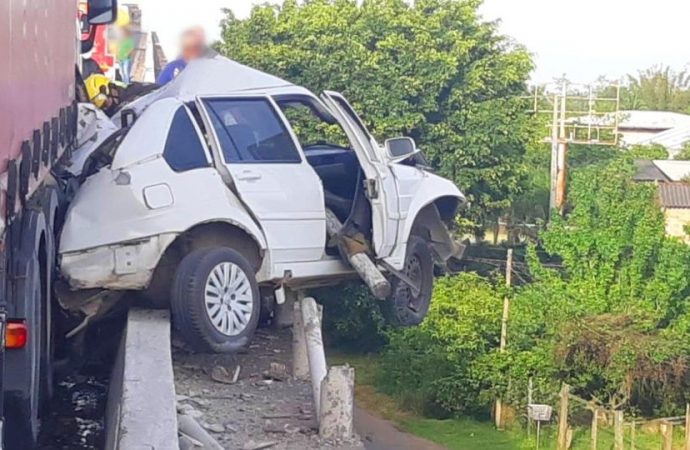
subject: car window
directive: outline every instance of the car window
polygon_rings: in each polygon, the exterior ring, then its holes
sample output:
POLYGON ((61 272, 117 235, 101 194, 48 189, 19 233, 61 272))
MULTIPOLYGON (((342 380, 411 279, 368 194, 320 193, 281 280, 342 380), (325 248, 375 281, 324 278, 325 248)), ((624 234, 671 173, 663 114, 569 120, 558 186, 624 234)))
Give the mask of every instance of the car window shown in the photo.
POLYGON ((163 154, 164 159, 173 170, 179 172, 204 167, 208 167, 209 163, 200 137, 185 107, 180 107, 176 112, 173 118, 167 138, 163 154))
POLYGON ((326 121, 318 116, 311 107, 304 103, 291 101, 292 102, 285 102, 277 101, 278 104, 286 117, 297 137, 302 147, 306 152, 309 148, 320 147, 332 147, 346 149, 350 149, 350 144, 346 134, 339 125, 326 122, 326 121))
POLYGON ((210 119, 218 137, 221 148, 227 163, 298 163, 302 161, 294 141, 275 110, 268 100, 263 98, 251 99, 243 98, 241 99, 212 99, 204 100, 209 112, 210 119))

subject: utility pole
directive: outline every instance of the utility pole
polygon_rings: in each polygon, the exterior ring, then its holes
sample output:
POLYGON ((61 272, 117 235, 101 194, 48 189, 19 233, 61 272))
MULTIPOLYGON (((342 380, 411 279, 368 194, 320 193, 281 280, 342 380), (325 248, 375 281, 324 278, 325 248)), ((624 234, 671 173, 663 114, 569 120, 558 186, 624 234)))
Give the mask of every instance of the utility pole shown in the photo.
POLYGON ((618 132, 620 120, 620 83, 612 85, 614 94, 605 94, 601 87, 571 83, 564 76, 549 87, 534 88, 534 94, 529 97, 532 104, 533 112, 545 116, 550 113, 549 130, 544 137, 544 142, 551 144, 549 213, 556 211, 563 215, 567 198, 568 154, 570 144, 605 146, 618 146, 618 132), (609 95, 612 97, 602 97, 598 94, 609 95))
POLYGON ((568 83, 564 78, 561 82, 561 95, 554 94, 551 144, 552 148, 551 161, 551 178, 550 211, 556 210, 562 215, 566 201, 567 179, 567 165, 568 139, 566 131, 566 112, 568 83))

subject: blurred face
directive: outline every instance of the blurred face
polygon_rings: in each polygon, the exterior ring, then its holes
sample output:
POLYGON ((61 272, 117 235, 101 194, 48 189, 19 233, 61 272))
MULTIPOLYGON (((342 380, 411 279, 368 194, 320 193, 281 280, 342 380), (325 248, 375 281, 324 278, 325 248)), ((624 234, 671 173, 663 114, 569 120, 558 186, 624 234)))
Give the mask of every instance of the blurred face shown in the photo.
POLYGON ((206 48, 205 36, 203 30, 198 29, 191 29, 183 33, 181 41, 181 55, 184 60, 187 61, 193 60, 202 57, 206 48))

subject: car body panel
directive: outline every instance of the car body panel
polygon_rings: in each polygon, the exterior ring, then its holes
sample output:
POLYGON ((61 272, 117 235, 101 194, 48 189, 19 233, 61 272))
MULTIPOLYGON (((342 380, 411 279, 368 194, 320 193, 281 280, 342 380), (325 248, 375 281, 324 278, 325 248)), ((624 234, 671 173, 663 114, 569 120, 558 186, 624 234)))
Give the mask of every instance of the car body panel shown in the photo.
POLYGON ((399 164, 391 164, 392 170, 395 175, 400 195, 401 213, 401 219, 398 232, 398 242, 392 254, 383 260, 399 271, 403 266, 408 242, 415 220, 424 208, 440 198, 447 197, 457 198, 461 206, 466 203, 466 199, 459 189, 451 181, 418 168, 399 164))
POLYGON ((317 261, 323 258, 326 239, 325 210, 323 187, 315 171, 307 162, 300 145, 289 124, 273 100, 266 95, 224 95, 199 97, 196 103, 202 115, 215 149, 217 165, 222 165, 232 179, 233 189, 255 217, 265 234, 271 259, 275 263, 317 261), (291 163, 269 162, 228 162, 220 148, 218 132, 212 123, 206 101, 228 101, 249 99, 267 102, 289 134, 293 144, 298 152, 300 161, 291 163))

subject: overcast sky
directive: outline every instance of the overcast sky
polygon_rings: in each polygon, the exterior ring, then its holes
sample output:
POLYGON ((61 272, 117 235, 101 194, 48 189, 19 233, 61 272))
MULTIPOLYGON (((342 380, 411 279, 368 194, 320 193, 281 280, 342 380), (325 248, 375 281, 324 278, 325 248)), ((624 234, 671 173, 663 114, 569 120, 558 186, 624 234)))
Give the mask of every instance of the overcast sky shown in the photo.
MULTIPOLYGON (((481 11, 488 20, 501 19, 501 32, 511 36, 524 45, 534 54, 537 67, 532 79, 539 82, 548 81, 565 73, 572 81, 589 82, 601 75, 606 75, 613 79, 661 63, 680 69, 690 63, 690 39, 687 32, 690 18, 690 0, 486 0, 481 11)), ((187 26, 199 24, 205 27, 211 39, 219 37, 218 24, 222 17, 220 9, 224 7, 232 9, 238 17, 246 17, 256 0, 134 0, 142 6, 144 26, 158 32, 167 55, 170 59, 175 55, 179 31, 187 26)))

